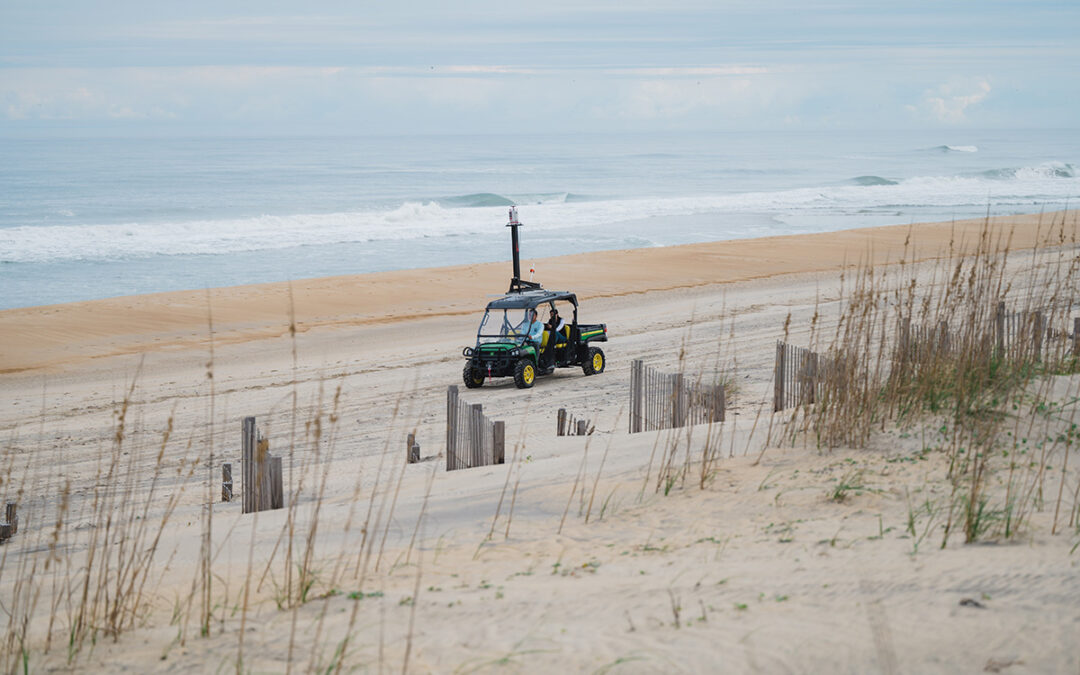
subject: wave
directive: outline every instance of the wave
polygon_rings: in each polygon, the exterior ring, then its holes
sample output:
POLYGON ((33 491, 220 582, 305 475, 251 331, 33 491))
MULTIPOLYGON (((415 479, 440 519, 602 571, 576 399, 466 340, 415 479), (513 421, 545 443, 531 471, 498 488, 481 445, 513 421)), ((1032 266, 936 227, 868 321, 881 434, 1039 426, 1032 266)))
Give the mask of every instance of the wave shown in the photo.
POLYGON ((981 172, 977 175, 994 180, 1008 180, 1012 179, 1029 180, 1065 178, 1074 178, 1078 177, 1077 168, 1074 164, 1060 162, 1048 162, 1032 167, 994 169, 981 172))
MULTIPOLYGON (((380 251, 380 242, 429 240, 434 238, 489 236, 506 222, 506 204, 517 203, 526 234, 591 229, 605 237, 620 229, 621 224, 659 218, 714 216, 737 213, 826 215, 893 214, 905 209, 961 211, 987 208, 1027 210, 1075 202, 1080 192, 1080 178, 1072 164, 1048 163, 989 175, 915 177, 897 181, 873 175, 855 177, 845 184, 784 190, 710 194, 675 197, 608 199, 567 192, 506 195, 479 193, 423 202, 406 202, 390 208, 311 214, 265 214, 251 217, 105 224, 70 223, 0 228, 0 263, 48 263, 81 260, 101 261, 143 259, 159 256, 211 256, 308 246, 369 245, 380 251)), ((649 227, 667 228, 663 222, 649 227)))
POLYGON ((472 194, 440 198, 434 201, 444 206, 469 208, 499 206, 510 206, 515 204, 514 201, 504 196, 492 193, 477 193, 472 194))
POLYGON ((850 179, 849 183, 861 186, 874 186, 899 185, 898 181, 896 181, 881 177, 872 175, 865 175, 850 179))
POLYGON ((945 154, 946 153, 973 153, 978 152, 978 147, 973 145, 939 145, 929 149, 929 150, 945 154))
POLYGON ((479 193, 437 198, 431 201, 444 207, 455 208, 478 208, 500 206, 594 201, 596 198, 580 194, 564 192, 556 193, 529 193, 505 196, 493 193, 479 193))

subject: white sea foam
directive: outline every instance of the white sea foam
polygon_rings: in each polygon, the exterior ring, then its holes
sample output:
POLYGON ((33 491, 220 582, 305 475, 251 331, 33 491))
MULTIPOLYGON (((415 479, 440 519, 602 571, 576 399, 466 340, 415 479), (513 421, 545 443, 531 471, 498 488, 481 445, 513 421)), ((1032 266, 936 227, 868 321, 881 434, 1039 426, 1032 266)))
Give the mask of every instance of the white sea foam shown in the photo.
MULTIPOLYGON (((35 263, 80 260, 127 260, 157 256, 210 255, 311 246, 402 240, 489 233, 506 219, 505 206, 446 206, 433 202, 406 202, 392 209, 321 214, 267 215, 245 218, 183 221, 162 223, 76 224, 0 228, 0 262, 35 263)), ((1080 195, 1080 180, 1071 164, 1047 163, 1009 172, 1011 177, 932 176, 859 184, 767 191, 643 199, 575 200, 566 193, 508 196, 506 200, 518 202, 527 229, 541 231, 568 228, 595 228, 599 232, 623 222, 656 217, 735 213, 852 213, 908 207, 952 207, 1029 205, 1075 201, 1080 195)), ((474 203, 497 202, 500 195, 472 195, 474 203)), ((730 233, 718 232, 716 238, 723 238, 730 233)))

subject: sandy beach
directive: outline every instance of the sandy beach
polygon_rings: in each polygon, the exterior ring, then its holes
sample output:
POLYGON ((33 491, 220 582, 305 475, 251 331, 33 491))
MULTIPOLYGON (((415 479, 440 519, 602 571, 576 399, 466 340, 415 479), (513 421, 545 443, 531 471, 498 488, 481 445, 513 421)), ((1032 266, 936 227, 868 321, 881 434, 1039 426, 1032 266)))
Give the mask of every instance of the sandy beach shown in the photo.
MULTIPOLYGON (((955 255, 974 251, 984 234, 1009 247, 1010 298, 1033 293, 1051 255, 1066 263, 1077 258, 1080 211, 1063 212, 522 260, 548 288, 577 291, 582 321, 608 324, 607 369, 596 377, 565 369, 521 391, 507 378, 461 394, 507 427, 506 464, 452 472, 445 471, 446 390, 461 383, 462 348, 472 344, 483 305, 508 286, 510 263, 492 263, 118 298, 0 312, 0 433, 3 439, 2 498, 19 502, 20 530, 0 551, 5 669, 149 672, 896 672, 1080 672, 1080 529, 1062 517, 1080 480, 1071 433, 1044 456, 1048 478, 1019 535, 945 540, 943 507, 955 493, 939 419, 907 428, 883 422, 866 448, 819 449, 812 439, 777 443, 785 416, 771 409, 775 344, 781 338, 810 345, 814 325, 830 336, 858 269, 917 277, 921 286, 942 283, 955 255), (664 370, 723 378, 731 391, 723 425, 627 434, 629 367, 634 358, 664 370), (242 515, 239 501, 220 502, 220 463, 230 461, 239 477, 241 418, 255 415, 274 453, 283 457, 288 509, 242 515), (596 427, 588 437, 554 435, 559 407, 596 427), (664 456, 690 468, 668 485, 656 483, 664 456), (415 433, 424 462, 405 464, 406 434, 415 433), (723 449, 702 477, 698 459, 707 447, 723 449), (114 521, 99 518, 105 503, 116 505, 114 521)), ((1040 392, 1056 413, 1032 417, 1027 436, 1054 436, 1071 425, 1080 390, 1078 375, 1054 372, 1040 392)), ((1003 473, 990 480, 990 495, 1007 494, 1013 478, 1003 473)))

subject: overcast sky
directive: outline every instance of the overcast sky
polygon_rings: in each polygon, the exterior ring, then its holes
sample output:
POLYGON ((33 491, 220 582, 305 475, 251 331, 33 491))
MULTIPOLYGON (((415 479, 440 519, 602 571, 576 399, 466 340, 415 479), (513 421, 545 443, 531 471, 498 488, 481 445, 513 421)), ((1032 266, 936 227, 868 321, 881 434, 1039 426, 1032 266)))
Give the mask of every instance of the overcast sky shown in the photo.
POLYGON ((1080 2, 916 1, 807 3, 767 0, 741 2, 627 1, 530 2, 190 2, 50 0, 2 0, 0 7, 0 135, 19 135, 43 130, 178 133, 366 133, 589 132, 608 130, 690 130, 987 127, 1076 127, 1080 100, 1080 2))

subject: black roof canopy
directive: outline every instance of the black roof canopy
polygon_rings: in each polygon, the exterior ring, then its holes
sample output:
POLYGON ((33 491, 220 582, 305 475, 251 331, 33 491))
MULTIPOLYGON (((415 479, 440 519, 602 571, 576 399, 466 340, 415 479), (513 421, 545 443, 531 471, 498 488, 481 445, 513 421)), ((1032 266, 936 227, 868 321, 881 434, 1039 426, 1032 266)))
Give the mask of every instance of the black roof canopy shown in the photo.
POLYGON ((577 307, 576 295, 572 292, 554 291, 543 289, 537 289, 508 294, 488 303, 487 309, 533 309, 544 303, 565 300, 577 307))

